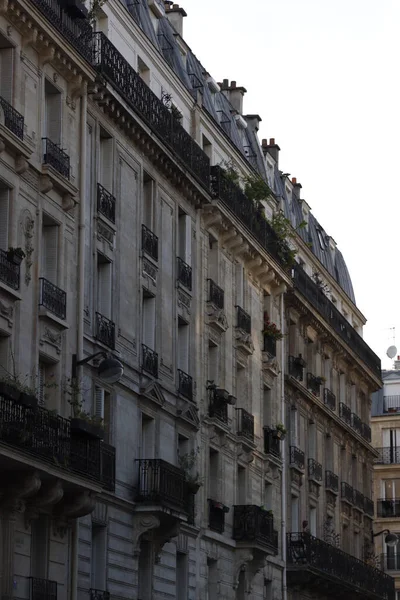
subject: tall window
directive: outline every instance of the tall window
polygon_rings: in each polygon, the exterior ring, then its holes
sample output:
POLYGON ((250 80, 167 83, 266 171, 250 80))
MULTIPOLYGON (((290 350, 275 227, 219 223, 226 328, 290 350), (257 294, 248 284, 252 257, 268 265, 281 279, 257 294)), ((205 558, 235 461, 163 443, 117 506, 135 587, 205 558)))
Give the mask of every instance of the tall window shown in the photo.
POLYGON ((148 347, 153 350, 155 349, 155 331, 156 309, 156 297, 152 294, 146 290, 143 290, 142 321, 143 338, 143 343, 148 347))
POLYGON ((112 264, 103 254, 97 253, 97 311, 109 319, 111 319, 112 307, 112 264))
POLYGON ((189 324, 185 321, 179 317, 178 320, 178 368, 184 372, 189 374, 189 324))
POLYGON ((107 563, 106 559, 107 549, 107 528, 103 525, 99 525, 96 523, 92 523, 91 550, 91 588, 99 590, 106 590, 106 569, 107 563))
POLYGON ((99 149, 100 155, 100 160, 99 183, 108 191, 112 194, 113 188, 113 138, 102 128, 100 128, 100 145, 99 149))
POLYGON ((7 251, 9 247, 9 208, 10 202, 9 198, 10 190, 4 186, 0 182, 0 249, 7 251))
POLYGON ((51 218, 46 215, 43 215, 42 230, 42 255, 41 268, 42 276, 53 284, 57 284, 58 276, 59 242, 59 226, 51 218))
POLYGON ((14 62, 14 48, 9 43, 7 39, 0 35, 0 96, 10 104, 12 104, 13 96, 13 84, 14 62))
POLYGON ((139 57, 138 58, 138 73, 141 78, 146 84, 146 85, 150 86, 150 70, 149 68, 143 60, 139 57))
POLYGON ((149 229, 153 232, 155 232, 155 197, 154 199, 155 191, 155 182, 148 173, 144 172, 143 175, 143 224, 149 229))
POLYGON ((191 265, 192 258, 191 253, 192 246, 191 231, 191 217, 183 212, 180 212, 178 220, 178 255, 183 261, 189 265, 191 265))
POLYGON ((299 498, 296 496, 291 495, 291 531, 295 533, 300 531, 299 530, 299 498))
POLYGON ((311 535, 316 536, 317 536, 317 508, 313 506, 310 506, 309 513, 309 527, 311 535))
POLYGON ((243 466, 238 466, 237 473, 237 504, 242 505, 246 505, 247 495, 246 474, 246 470, 243 466))
POLYGON ((218 346, 209 338, 208 355, 208 380, 213 381, 216 385, 220 385, 219 378, 219 364, 220 350, 218 346))
POLYGON ((216 560, 208 558, 207 561, 207 568, 208 572, 207 583, 207 590, 208 594, 207 596, 207 600, 218 600, 218 584, 220 576, 218 568, 218 564, 216 560))
POLYGON ((54 144, 61 144, 62 107, 61 98, 61 93, 47 78, 45 81, 45 113, 43 137, 49 138, 54 144))
POLYGON ((49 524, 47 515, 41 515, 32 521, 31 534, 31 576, 43 579, 47 579, 48 575, 49 538, 49 524))
POLYGON ((176 557, 176 600, 187 600, 188 596, 188 557, 187 553, 177 552, 176 557))
POLYGON ((391 463, 400 463, 400 429, 383 429, 382 434, 382 445, 384 448, 388 448, 389 455, 388 458, 391 463))
POLYGON ((155 420, 142 412, 141 435, 141 459, 152 459, 154 455, 155 449, 155 420))

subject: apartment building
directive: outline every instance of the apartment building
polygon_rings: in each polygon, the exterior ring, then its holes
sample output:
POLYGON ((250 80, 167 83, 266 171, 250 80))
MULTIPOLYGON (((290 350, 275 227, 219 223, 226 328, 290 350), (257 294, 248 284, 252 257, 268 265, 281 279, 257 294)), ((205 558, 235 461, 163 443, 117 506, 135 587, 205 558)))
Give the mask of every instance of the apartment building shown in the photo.
POLYGON ((88 7, 74 0, 3 0, 0 13, 0 186, 0 296, 1 416, 0 451, 4 485, 1 510, 1 594, 23 600, 78 600, 245 599, 355 597, 392 600, 393 579, 362 560, 371 537, 373 510, 371 489, 373 452, 370 442, 368 397, 380 386, 380 362, 360 337, 365 318, 356 307, 351 282, 342 255, 300 197, 301 185, 279 171, 279 148, 274 139, 258 141, 259 116, 243 113, 244 88, 226 80, 216 83, 183 39, 184 9, 162 0, 109 1, 88 7), (109 358, 124 368, 122 377, 104 377, 109 358))

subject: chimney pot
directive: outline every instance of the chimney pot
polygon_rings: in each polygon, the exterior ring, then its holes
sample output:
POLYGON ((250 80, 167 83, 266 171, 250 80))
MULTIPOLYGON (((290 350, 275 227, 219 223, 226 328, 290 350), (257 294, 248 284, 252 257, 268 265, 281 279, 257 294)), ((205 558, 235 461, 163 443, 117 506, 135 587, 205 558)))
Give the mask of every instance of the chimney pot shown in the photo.
POLYGON ((236 88, 236 81, 231 81, 231 88, 234 88, 232 89, 236 88))
POLYGON ((265 148, 268 146, 268 140, 266 139, 262 139, 262 147, 265 148))
POLYGON ((270 145, 275 145, 275 138, 270 138, 269 146, 270 145))
POLYGON ((292 184, 295 185, 297 184, 297 179, 296 177, 292 177, 292 184))
POLYGON ((229 87, 229 79, 223 79, 223 80, 222 84, 224 89, 229 87))

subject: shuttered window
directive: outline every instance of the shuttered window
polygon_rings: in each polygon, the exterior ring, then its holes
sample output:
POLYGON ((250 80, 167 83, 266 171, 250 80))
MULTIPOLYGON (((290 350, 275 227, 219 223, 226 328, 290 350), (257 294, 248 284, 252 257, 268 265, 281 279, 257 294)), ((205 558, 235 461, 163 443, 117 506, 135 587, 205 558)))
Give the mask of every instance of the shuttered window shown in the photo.
POLYGON ((0 96, 5 99, 8 103, 12 104, 13 94, 13 70, 14 52, 14 48, 10 47, 0 48, 0 96))
POLYGON ((61 92, 56 88, 47 80, 45 82, 45 118, 44 123, 45 127, 44 136, 48 138, 57 145, 61 142, 61 92))
POLYGON ((57 285, 58 254, 58 249, 59 227, 54 223, 44 219, 42 230, 42 262, 41 266, 42 272, 42 276, 49 280, 49 281, 57 285))
POLYGON ((9 232, 9 189, 0 189, 0 249, 7 250, 9 246, 8 232, 9 232))

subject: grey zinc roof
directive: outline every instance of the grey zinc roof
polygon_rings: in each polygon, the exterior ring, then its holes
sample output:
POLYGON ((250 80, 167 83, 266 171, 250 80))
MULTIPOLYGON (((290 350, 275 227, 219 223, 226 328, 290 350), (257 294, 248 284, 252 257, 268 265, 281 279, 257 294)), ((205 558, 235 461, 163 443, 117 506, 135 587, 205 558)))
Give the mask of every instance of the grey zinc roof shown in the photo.
MULTIPOLYGON (((195 89, 202 84, 203 102, 203 107, 214 121, 242 154, 247 157, 250 164, 255 169, 266 179, 265 164, 257 137, 255 132, 248 128, 241 132, 234 117, 233 107, 223 93, 211 93, 206 82, 208 73, 194 54, 189 49, 185 62, 178 45, 176 32, 166 16, 158 19, 158 29, 156 34, 151 20, 147 0, 120 0, 128 9, 138 24, 162 55, 189 91, 195 96, 195 89)), ((355 303, 354 293, 349 273, 342 255, 336 247, 333 257, 328 243, 321 245, 318 230, 323 240, 327 239, 326 233, 314 216, 310 214, 308 230, 302 229, 297 230, 304 241, 312 244, 312 250, 318 259, 335 279, 353 302, 355 303)), ((284 183, 281 172, 276 167, 274 180, 276 197, 283 199, 283 208, 285 215, 291 222, 296 229, 303 219, 300 200, 293 193, 291 203, 287 197, 284 183)))

